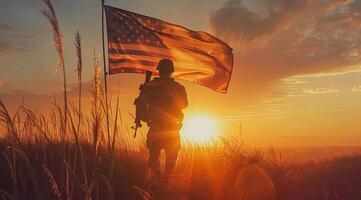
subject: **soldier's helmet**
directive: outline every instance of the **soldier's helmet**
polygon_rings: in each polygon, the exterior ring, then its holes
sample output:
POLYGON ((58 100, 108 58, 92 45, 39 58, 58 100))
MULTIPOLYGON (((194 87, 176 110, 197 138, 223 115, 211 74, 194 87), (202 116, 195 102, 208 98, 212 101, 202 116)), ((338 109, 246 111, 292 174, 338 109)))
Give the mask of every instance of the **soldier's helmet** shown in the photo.
POLYGON ((172 74, 174 72, 174 68, 173 63, 171 60, 167 59, 162 59, 159 63, 157 67, 157 71, 158 70, 160 74, 172 74))

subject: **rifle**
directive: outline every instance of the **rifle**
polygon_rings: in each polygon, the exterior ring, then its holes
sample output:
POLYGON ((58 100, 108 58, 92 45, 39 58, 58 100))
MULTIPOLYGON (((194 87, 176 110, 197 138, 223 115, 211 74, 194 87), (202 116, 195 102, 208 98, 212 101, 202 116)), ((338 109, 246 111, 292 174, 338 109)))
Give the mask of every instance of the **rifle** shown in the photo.
POLYGON ((147 105, 142 104, 142 102, 139 102, 139 97, 143 95, 144 89, 145 84, 150 81, 152 74, 152 72, 150 71, 146 71, 145 82, 142 84, 141 84, 139 88, 140 92, 139 96, 135 99, 134 104, 136 106, 135 121, 135 125, 130 128, 134 129, 134 138, 136 138, 138 128, 141 128, 142 126, 141 121, 143 120, 144 122, 144 115, 147 109, 147 105))

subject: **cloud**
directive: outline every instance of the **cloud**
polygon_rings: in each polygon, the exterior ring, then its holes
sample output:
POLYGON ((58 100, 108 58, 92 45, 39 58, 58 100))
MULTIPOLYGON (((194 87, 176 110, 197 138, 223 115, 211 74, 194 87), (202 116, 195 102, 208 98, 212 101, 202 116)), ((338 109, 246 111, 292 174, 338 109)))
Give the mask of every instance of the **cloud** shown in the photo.
MULTIPOLYGON (((0 100, 4 102, 8 109, 12 112, 16 110, 20 105, 24 105, 25 107, 40 111, 43 113, 45 113, 55 108, 53 104, 55 99, 58 105, 63 106, 63 100, 64 100, 62 88, 56 92, 52 94, 46 94, 48 93, 41 94, 30 91, 26 91, 21 89, 16 89, 15 86, 8 83, 4 81, 0 80, 0 100)), ((109 96, 109 100, 113 102, 112 106, 115 106, 115 102, 119 93, 120 102, 125 102, 126 100, 130 100, 132 106, 133 100, 136 94, 131 94, 119 86, 119 84, 115 84, 113 80, 109 79, 108 92, 109 96)), ((82 107, 83 111, 88 112, 91 107, 92 101, 91 101, 94 97, 92 92, 94 85, 94 80, 90 79, 82 81, 82 107)), ((79 96, 78 82, 74 81, 68 83, 67 88, 68 105, 72 108, 77 106, 79 96)))
MULTIPOLYGON (((28 92, 21 90, 13 90, 9 92, 9 91, 1 93, 0 94, 0 99, 5 105, 10 112, 14 112, 17 108, 18 106, 23 105, 30 108, 38 110, 49 110, 52 106, 51 102, 53 102, 53 97, 50 95, 46 95, 36 94, 29 92, 28 92)), ((61 102, 61 97, 60 100, 61 102)))
POLYGON ((335 93, 339 92, 339 89, 331 88, 304 88, 302 91, 307 94, 320 94, 335 93))
POLYGON ((11 48, 12 48, 12 44, 10 42, 6 41, 4 41, 0 40, 0 52, 7 50, 11 48))
POLYGON ((361 85, 357 86, 355 86, 350 90, 353 92, 361 92, 361 85))
MULTIPOLYGON (((131 96, 133 97, 127 90, 114 80, 112 79, 108 79, 108 94, 112 95, 115 97, 119 94, 120 97, 127 97, 131 96)), ((93 98, 92 93, 94 90, 94 80, 95 79, 92 78, 85 80, 82 81, 82 94, 83 98, 93 98)), ((68 94, 69 98, 78 98, 79 93, 79 85, 78 81, 75 81, 68 83, 68 94)), ((104 82, 105 81, 101 80, 101 86, 103 89, 104 82)))
POLYGON ((252 11, 244 5, 243 5, 241 0, 232 0, 225 3, 223 7, 212 14, 210 18, 211 28, 217 35, 227 40, 238 40, 246 43, 258 38, 268 36, 284 27, 288 26, 302 11, 307 4, 307 1, 299 0, 273 0, 269 1, 259 0, 255 1, 258 5, 259 9, 258 13, 252 11))
POLYGON ((15 27, 5 24, 0 24, 0 52, 9 51, 9 50, 26 51, 31 49, 31 48, 35 45, 28 40, 28 39, 36 35, 41 32, 29 34, 24 33, 23 31, 15 27))
POLYGON ((287 77, 343 71, 351 66, 361 66, 361 18, 360 9, 355 8, 356 1, 344 0, 327 0, 323 1, 273 0, 268 1, 262 0, 249 1, 257 5, 255 10, 240 1, 234 0, 227 3, 210 16, 210 26, 214 34, 227 41, 234 49, 235 57, 234 74, 237 78, 230 83, 237 85, 237 92, 245 103, 251 103, 267 97, 288 94, 277 92, 274 86, 287 77))
MULTIPOLYGON (((4 102, 7 107, 11 112, 15 111, 18 106, 23 105, 28 108, 29 108, 43 112, 47 112, 54 108, 53 104, 56 99, 56 103, 61 106, 63 105, 63 93, 59 92, 54 94, 38 94, 30 91, 18 90, 11 89, 4 91, 0 92, 0 100, 4 102)), ((78 99, 78 95, 76 91, 68 91, 68 98, 69 106, 75 105, 78 99)), ((83 103, 84 108, 90 108, 90 103, 89 98, 91 98, 90 91, 84 90, 82 95, 83 103)), ((83 89, 88 89, 87 87, 83 89)))
POLYGON ((334 71, 331 70, 327 72, 317 73, 303 75, 297 76, 292 77, 295 78, 300 78, 298 79, 307 78, 315 78, 330 77, 334 77, 342 75, 347 75, 356 73, 360 73, 361 71, 361 67, 344 67, 346 68, 338 69, 337 69, 334 71))
POLYGON ((285 100, 285 98, 269 98, 261 101, 257 104, 247 106, 247 108, 234 108, 231 113, 228 114, 221 117, 222 120, 231 121, 249 120, 268 119, 284 119, 286 118, 285 113, 285 108, 290 106, 294 104, 285 100))
POLYGON ((359 0, 355 0, 351 3, 350 8, 351 10, 357 12, 359 13, 357 14, 361 14, 361 1, 359 0))
POLYGON ((279 139, 292 140, 306 139, 310 139, 314 137, 309 135, 294 136, 290 136, 282 135, 277 137, 281 138, 279 139))
POLYGON ((5 31, 9 32, 20 31, 18 29, 12 26, 5 24, 0 24, 0 31, 3 32, 7 32, 5 31))

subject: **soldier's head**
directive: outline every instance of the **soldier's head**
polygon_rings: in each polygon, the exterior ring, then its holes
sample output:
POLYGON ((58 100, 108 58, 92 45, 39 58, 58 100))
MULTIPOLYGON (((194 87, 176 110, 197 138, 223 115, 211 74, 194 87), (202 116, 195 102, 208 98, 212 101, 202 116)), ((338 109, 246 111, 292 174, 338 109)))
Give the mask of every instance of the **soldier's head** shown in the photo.
POLYGON ((173 72, 174 72, 174 68, 173 63, 171 60, 167 59, 162 59, 159 63, 157 67, 158 72, 159 70, 160 77, 170 77, 173 72))

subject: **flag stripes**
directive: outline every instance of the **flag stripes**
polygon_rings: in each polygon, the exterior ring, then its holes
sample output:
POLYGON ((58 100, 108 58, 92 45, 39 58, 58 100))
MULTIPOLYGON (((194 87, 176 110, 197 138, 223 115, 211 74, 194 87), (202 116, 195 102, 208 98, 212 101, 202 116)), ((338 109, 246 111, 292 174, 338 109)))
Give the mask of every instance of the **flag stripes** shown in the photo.
POLYGON ((233 65, 233 58, 232 49, 222 41, 204 32, 200 32, 192 31, 186 28, 157 19, 116 8, 108 6, 104 6, 106 15, 108 42, 109 74, 122 73, 144 73, 149 70, 156 74, 156 66, 161 59, 167 58, 173 61, 175 67, 174 78, 190 81, 208 87, 216 91, 226 93, 231 76, 233 65))

